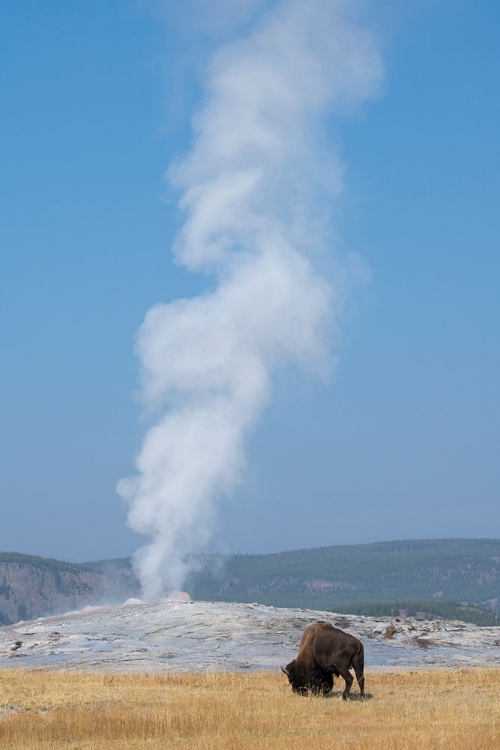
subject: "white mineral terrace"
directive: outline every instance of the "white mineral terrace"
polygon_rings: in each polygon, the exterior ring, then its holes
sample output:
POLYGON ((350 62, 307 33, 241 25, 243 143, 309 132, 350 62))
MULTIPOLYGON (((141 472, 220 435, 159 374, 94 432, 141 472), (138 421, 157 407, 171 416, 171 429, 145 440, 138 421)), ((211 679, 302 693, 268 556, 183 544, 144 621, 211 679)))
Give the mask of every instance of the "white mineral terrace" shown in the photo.
POLYGON ((303 630, 312 622, 324 620, 340 627, 361 639, 365 647, 365 671, 392 668, 450 668, 480 666, 500 666, 500 627, 481 628, 455 621, 420 621, 413 618, 397 619, 342 615, 310 610, 277 608, 256 604, 240 604, 172 601, 165 600, 152 604, 131 600, 122 605, 86 608, 81 611, 19 623, 0 628, 0 667, 14 667, 105 670, 116 672, 174 672, 276 670, 295 657, 303 630))

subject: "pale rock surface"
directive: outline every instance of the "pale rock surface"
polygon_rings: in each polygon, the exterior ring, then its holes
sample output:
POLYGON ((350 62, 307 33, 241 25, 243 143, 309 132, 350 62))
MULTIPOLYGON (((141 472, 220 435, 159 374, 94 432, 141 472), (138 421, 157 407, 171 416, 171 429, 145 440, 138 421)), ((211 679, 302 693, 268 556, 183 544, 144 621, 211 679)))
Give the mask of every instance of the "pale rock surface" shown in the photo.
POLYGON ((312 622, 324 620, 344 629, 361 639, 365 647, 366 671, 389 668, 448 668, 483 666, 500 667, 500 627, 484 628, 452 621, 425 621, 409 618, 403 620, 341 615, 321 611, 276 608, 257 604, 238 604, 161 600, 151 605, 136 599, 131 599, 119 606, 88 607, 78 612, 26 622, 0 628, 0 668, 14 667, 107 670, 115 672, 194 672, 209 671, 278 670, 296 655, 303 630, 312 622))

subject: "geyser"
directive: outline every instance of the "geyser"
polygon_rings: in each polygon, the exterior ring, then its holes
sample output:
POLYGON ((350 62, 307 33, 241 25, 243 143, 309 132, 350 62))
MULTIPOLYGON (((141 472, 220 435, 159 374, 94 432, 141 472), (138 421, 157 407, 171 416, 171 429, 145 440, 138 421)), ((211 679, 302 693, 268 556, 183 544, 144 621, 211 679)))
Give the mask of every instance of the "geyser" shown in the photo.
POLYGON ((332 339, 340 304, 334 282, 326 280, 317 269, 317 260, 331 247, 330 207, 341 186, 341 162, 327 136, 327 117, 347 114, 376 93, 381 76, 381 63, 373 36, 349 16, 348 3, 331 0, 287 0, 259 13, 250 32, 215 52, 204 74, 205 103, 193 120, 193 147, 170 171, 171 186, 180 191, 185 220, 173 247, 176 261, 190 270, 213 275, 214 290, 198 297, 159 304, 149 310, 137 335, 136 347, 142 370, 141 396, 146 409, 157 419, 146 435, 136 463, 137 476, 118 482, 118 492, 129 503, 128 524, 151 540, 136 553, 135 564, 147 599, 155 599, 164 589, 182 589, 189 567, 188 554, 204 549, 213 531, 217 500, 240 482, 245 464, 245 443, 253 425, 271 399, 273 370, 293 363, 310 372, 328 373, 332 364, 332 339))

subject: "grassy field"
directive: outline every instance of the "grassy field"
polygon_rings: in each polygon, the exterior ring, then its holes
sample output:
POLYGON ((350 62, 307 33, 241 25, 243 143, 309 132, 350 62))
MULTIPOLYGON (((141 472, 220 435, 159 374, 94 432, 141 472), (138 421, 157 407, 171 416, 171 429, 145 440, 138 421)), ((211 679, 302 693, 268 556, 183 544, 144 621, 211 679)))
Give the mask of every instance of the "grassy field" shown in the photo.
POLYGON ((114 750, 175 748, 195 750, 290 750, 309 748, 316 750, 431 750, 435 748, 450 750, 498 750, 500 746, 500 669, 402 672, 366 674, 367 699, 360 701, 354 689, 351 700, 343 703, 339 695, 344 681, 336 683, 334 695, 326 698, 293 695, 282 673, 158 675, 154 674, 119 675, 25 670, 0 671, 0 747, 4 750, 44 749, 85 750, 100 748, 114 750))

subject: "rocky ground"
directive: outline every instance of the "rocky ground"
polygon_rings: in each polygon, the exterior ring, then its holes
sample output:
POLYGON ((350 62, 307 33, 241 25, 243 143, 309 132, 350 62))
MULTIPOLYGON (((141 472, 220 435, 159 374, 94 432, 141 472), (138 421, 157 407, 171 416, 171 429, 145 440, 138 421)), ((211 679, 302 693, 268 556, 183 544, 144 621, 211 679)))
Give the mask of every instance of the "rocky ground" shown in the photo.
POLYGON ((297 609, 281 609, 262 605, 172 601, 163 600, 152 605, 133 599, 119 606, 87 607, 81 611, 16 624, 0 628, 0 668, 16 667, 107 670, 115 672, 150 671, 205 671, 276 670, 296 656, 302 632, 308 624, 320 620, 328 621, 360 638, 365 646, 366 670, 389 668, 500 666, 500 627, 483 628, 454 621, 420 621, 413 618, 396 619, 338 615, 327 612, 297 609))

